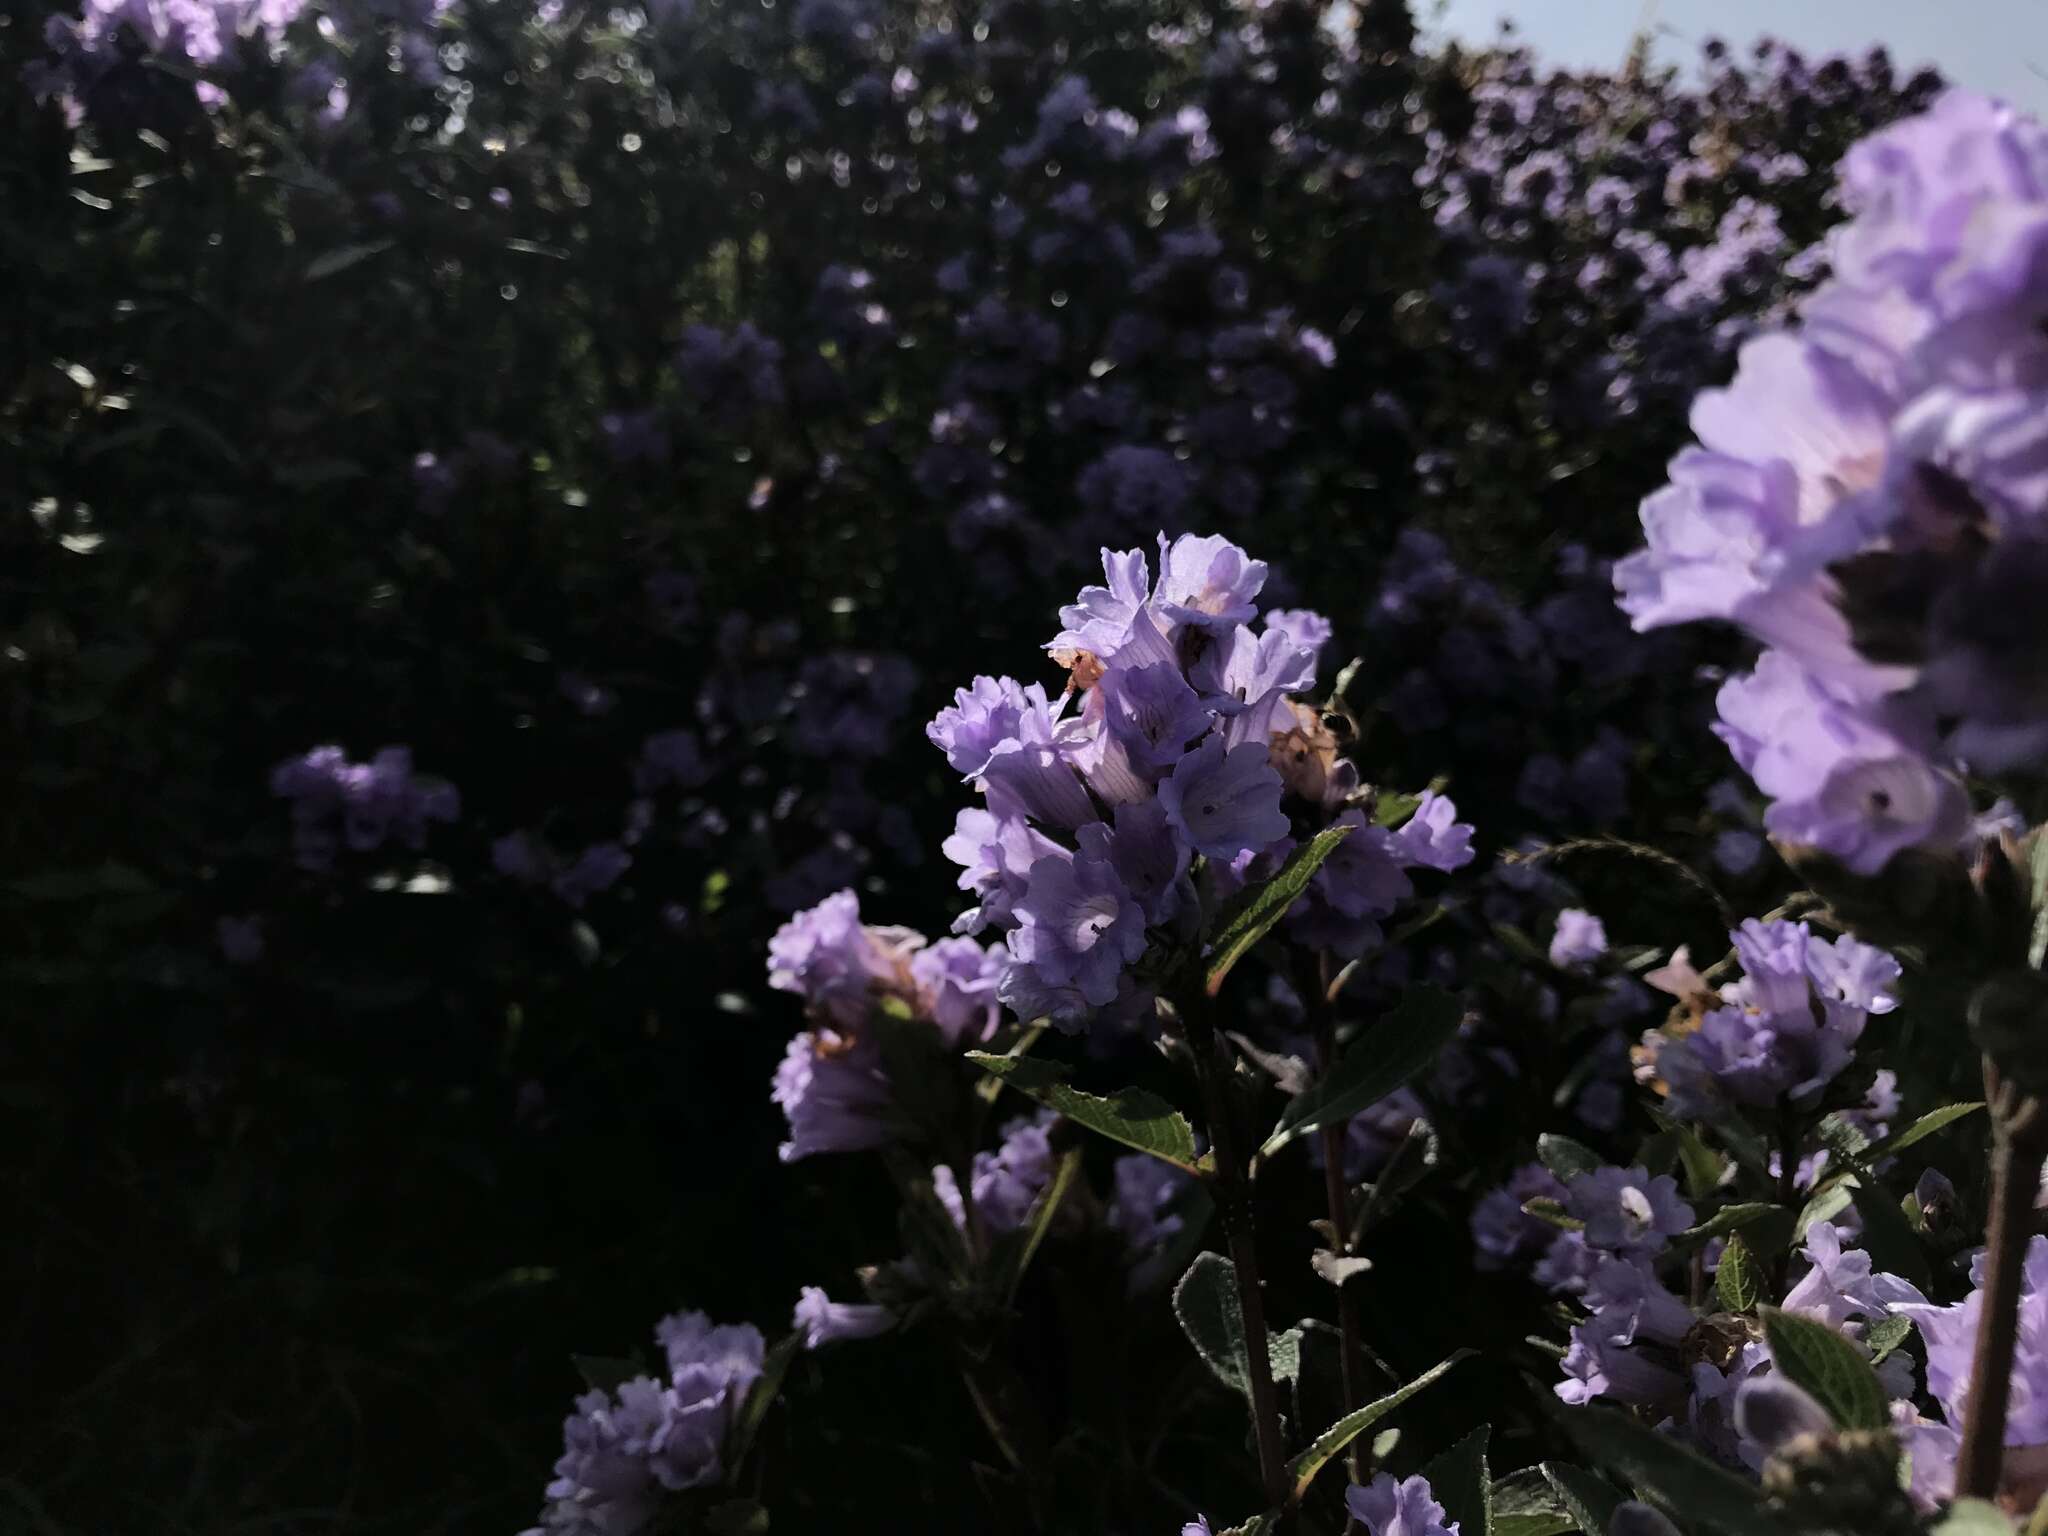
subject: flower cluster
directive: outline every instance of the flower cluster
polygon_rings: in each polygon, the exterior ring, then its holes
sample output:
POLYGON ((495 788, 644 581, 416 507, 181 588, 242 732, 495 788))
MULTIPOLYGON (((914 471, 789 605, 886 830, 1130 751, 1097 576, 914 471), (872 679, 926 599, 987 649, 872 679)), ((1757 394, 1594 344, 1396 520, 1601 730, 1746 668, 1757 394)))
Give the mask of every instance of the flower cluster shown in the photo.
POLYGON ((1304 940, 1356 956, 1378 939, 1377 922, 1410 892, 1406 868, 1456 869, 1471 859, 1470 832, 1443 798, 1427 795, 1397 831, 1376 824, 1358 804, 1358 776, 1316 710, 1294 696, 1312 690, 1327 624, 1312 614, 1273 611, 1254 629, 1267 567, 1222 537, 1160 536, 1157 580, 1143 550, 1103 551, 1106 585, 1084 588, 1047 648, 1071 680, 1056 700, 1041 685, 980 677, 932 721, 926 734, 985 801, 960 813, 945 853, 964 868, 958 884, 978 899, 958 927, 1002 932, 1007 957, 997 993, 1022 1020, 1047 1017, 1071 1029, 1093 1015, 1134 1016, 1150 998, 1141 962, 1156 939, 1184 946, 1199 932, 1203 899, 1192 877, 1199 859, 1210 889, 1227 891, 1278 866, 1303 833, 1338 824, 1354 830, 1317 872, 1309 896, 1289 918, 1304 940))
POLYGON ((410 748, 389 746, 364 763, 351 762, 341 747, 328 744, 277 765, 270 776, 271 793, 290 802, 294 856, 300 868, 314 873, 330 869, 342 848, 358 853, 369 853, 391 842, 416 852, 424 847, 429 823, 455 821, 460 815, 460 797, 449 783, 415 775, 410 748))
POLYGON ((774 935, 769 948, 768 985, 803 998, 813 1027, 794 1036, 774 1079, 773 1097, 789 1121, 790 1136, 781 1149, 782 1160, 875 1147, 897 1138, 904 1129, 875 1028, 875 1014, 891 1002, 953 1049, 964 1049, 987 1040, 1001 1021, 995 994, 1001 966, 998 954, 962 937, 931 943, 907 928, 863 925, 857 896, 848 889, 793 917, 774 935))
POLYGON ((545 1494, 549 1501, 532 1536, 623 1536, 644 1526, 655 1515, 664 1494, 708 1486, 726 1473, 726 1441, 738 1410, 763 1367, 764 1339, 751 1325, 715 1326, 703 1313, 685 1312, 661 1320, 655 1334, 667 1360, 664 1376, 638 1375, 611 1391, 593 1390, 580 1398, 564 1424, 565 1449, 545 1494))
POLYGON ((1733 1105, 1767 1109, 1784 1102, 1807 1106, 1848 1066, 1870 1015, 1892 1011, 1901 967, 1891 955, 1846 935, 1829 942, 1815 938, 1805 922, 1751 920, 1730 935, 1744 975, 1717 992, 1691 967, 1683 949, 1655 980, 1680 1000, 1678 1021, 1647 1033, 1636 1055, 1638 1080, 1658 1086, 1672 1114, 1689 1119, 1709 1118, 1733 1105))
POLYGON ((2047 291, 2038 254, 2048 221, 2048 131, 2008 107, 1954 91, 1925 114, 1865 139, 1844 159, 1840 191, 1853 216, 1828 239, 1829 279, 1800 305, 1793 326, 1748 341, 1731 385, 1699 396, 1691 417, 1699 443, 1673 460, 1670 484, 1643 503, 1647 548, 1615 568, 1620 601, 1639 629, 1708 618, 1736 623, 1767 646, 1755 670, 1721 689, 1719 733, 1771 803, 1765 824, 1775 838, 1820 849, 1860 874, 1873 874, 1904 848, 1950 848, 1967 827, 1963 771, 2001 771, 2038 761, 2048 746, 2042 645, 2024 615, 2044 576, 2044 491, 2036 461, 2047 291))

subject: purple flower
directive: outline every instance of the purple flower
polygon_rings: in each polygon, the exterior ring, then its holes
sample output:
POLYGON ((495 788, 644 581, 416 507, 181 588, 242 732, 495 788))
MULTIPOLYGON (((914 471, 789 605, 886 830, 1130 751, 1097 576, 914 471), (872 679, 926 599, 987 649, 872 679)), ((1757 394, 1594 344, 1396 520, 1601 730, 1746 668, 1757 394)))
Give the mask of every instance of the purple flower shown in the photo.
POLYGON ((1025 714, 1046 712, 1049 704, 1041 684, 1023 685, 1012 679, 980 676, 967 688, 955 690, 954 705, 941 711, 926 728, 927 738, 942 751, 955 771, 970 779, 980 774, 998 745, 1015 737, 1025 714))
POLYGON ((603 842, 587 847, 569 867, 557 875, 551 883, 553 893, 572 909, 580 910, 591 896, 602 893, 616 883, 631 865, 632 856, 617 843, 603 842))
POLYGON ((1008 957, 1001 948, 985 948, 968 937, 943 938, 913 954, 910 961, 910 974, 919 994, 920 1011, 934 1022, 950 1044, 965 1045, 985 1042, 995 1031, 1002 1017, 997 988, 1008 957))
POLYGON ((922 937, 901 928, 871 928, 861 924, 858 896, 846 889, 795 915, 769 940, 769 986, 802 996, 809 1007, 843 1027, 855 1027, 865 1021, 878 990, 905 990, 909 957, 923 942, 922 937))
MULTIPOLYGON (((1054 1163, 1048 1132, 1058 1118, 1049 1110, 1011 1120, 1001 1128, 1001 1143, 995 1151, 976 1152, 970 1169, 970 1187, 976 1218, 993 1234, 1011 1233, 1022 1228, 1036 1200, 1051 1181, 1054 1163)), ((935 1192, 960 1226, 966 1228, 967 1215, 953 1170, 943 1166, 934 1170, 935 1192)))
POLYGON ((898 1321, 889 1308, 881 1305, 833 1303, 822 1288, 804 1287, 794 1308, 793 1327, 804 1336, 806 1350, 815 1350, 830 1344, 876 1337, 893 1329, 898 1321))
POLYGON ((1392 849, 1404 864, 1449 873, 1471 863, 1473 827, 1457 820, 1457 807, 1448 797, 1425 790, 1411 817, 1394 833, 1392 849))
POLYGON ((1731 935, 1745 971, 1741 980, 1721 990, 1721 1006, 1705 1013, 1697 1029, 1675 1036, 1654 1030, 1644 1037, 1646 1070, 1666 1083, 1672 1113, 1688 1119, 1706 1116, 1725 1102, 1766 1108, 1785 1096, 1808 1102, 1848 1065, 1870 1014, 1889 1012, 1897 1003, 1891 990, 1901 975, 1896 959, 1845 935, 1830 943, 1814 939, 1805 923, 1749 921, 1731 935))
MULTIPOLYGON (((2048 1445, 2048 1239, 2036 1235, 2028 1244, 2023 1265, 2017 1352, 2010 1380, 2005 1443, 2008 1447, 2048 1445)), ((1971 1280, 1976 1289, 1963 1301, 1946 1307, 1917 1299, 1893 1305, 1892 1313, 1912 1318, 1926 1347, 1926 1388, 1939 1404, 1950 1426, 1961 1426, 1971 1378, 1972 1355, 1983 1299, 1983 1259, 1980 1254, 1972 1265, 1971 1280)))
POLYGON ((1261 848, 1288 834, 1290 825, 1280 807, 1282 785, 1266 747, 1248 743, 1228 750, 1220 738, 1212 737, 1184 756, 1158 790, 1171 827, 1196 851, 1212 858, 1229 859, 1240 853, 1261 848))
POLYGON ((1540 1163, 1529 1163, 1516 1170, 1506 1185, 1488 1192, 1475 1206, 1470 1222, 1478 1268, 1492 1270, 1531 1259, 1545 1251, 1559 1234, 1557 1227, 1524 1211, 1524 1206, 1533 1199, 1564 1200, 1566 1187, 1540 1163))
POLYGON ((1143 1154, 1117 1158, 1113 1171, 1114 1192, 1106 1216, 1107 1224, 1123 1238, 1130 1269, 1129 1290, 1135 1295, 1170 1279, 1161 1266, 1171 1257, 1171 1248, 1187 1224, 1181 1210, 1194 1183, 1189 1174, 1143 1154))
POLYGON ((1555 931, 1549 949, 1550 963, 1560 968, 1567 969, 1590 965, 1606 953, 1608 942, 1603 923, 1597 917, 1579 908, 1564 908, 1558 915, 1555 931))
POLYGON ((1647 1256, 1664 1249, 1669 1239, 1693 1226, 1694 1210, 1680 1198, 1675 1180, 1663 1174, 1653 1178, 1641 1167, 1624 1168, 1608 1166, 1581 1175, 1567 1185, 1565 1203, 1568 1213, 1584 1223, 1583 1237, 1587 1246, 1623 1256, 1647 1256))
POLYGON ((1160 535, 1160 574, 1156 598, 1165 616, 1176 623, 1225 633, 1251 620, 1257 612, 1253 602, 1266 581, 1266 562, 1249 559, 1243 550, 1223 537, 1184 535, 1170 543, 1160 535))
POLYGON ((1400 1481, 1382 1472, 1366 1485, 1346 1489, 1346 1506, 1350 1516, 1364 1526, 1368 1536, 1459 1536, 1458 1522, 1446 1522, 1444 1508, 1434 1499, 1429 1482, 1416 1475, 1400 1481))
POLYGON ((1018 925, 1008 936, 1009 951, 1016 961, 1029 968, 1039 985, 1072 986, 1088 1004, 1101 1007, 1115 1000, 1122 973, 1143 954, 1147 943, 1145 914, 1108 861, 1084 856, 1040 858, 1031 868, 1025 894, 1014 910, 1018 925))
POLYGON ((791 1040, 773 1081, 772 1098, 787 1117, 790 1135, 779 1147, 779 1158, 786 1163, 819 1153, 859 1151, 883 1145, 896 1138, 902 1128, 891 1083, 881 1063, 879 1048, 871 1037, 845 1035, 827 1029, 800 1033, 791 1040))
POLYGON ((1874 875, 1903 848, 1953 846, 1968 822, 1968 804, 1959 783, 1871 712, 1835 697, 1782 652, 1766 652, 1754 673, 1728 681, 1717 696, 1720 721, 1714 728, 1773 803, 1765 813, 1765 826, 1777 839, 1815 846, 1836 856, 1855 872, 1874 875))
POLYGON ((327 871, 342 845, 359 854, 373 851, 390 841, 417 852, 424 847, 429 822, 454 822, 460 815, 460 799, 451 785, 414 774, 409 748, 386 747, 365 764, 350 763, 339 746, 323 746, 276 766, 271 776, 272 793, 291 802, 294 851, 300 868, 315 872, 327 871))
POLYGON ((1108 732, 1121 744, 1135 769, 1153 779, 1173 770, 1187 752, 1188 744, 1212 728, 1212 717, 1175 664, 1162 661, 1132 668, 1114 667, 1098 685, 1108 732))

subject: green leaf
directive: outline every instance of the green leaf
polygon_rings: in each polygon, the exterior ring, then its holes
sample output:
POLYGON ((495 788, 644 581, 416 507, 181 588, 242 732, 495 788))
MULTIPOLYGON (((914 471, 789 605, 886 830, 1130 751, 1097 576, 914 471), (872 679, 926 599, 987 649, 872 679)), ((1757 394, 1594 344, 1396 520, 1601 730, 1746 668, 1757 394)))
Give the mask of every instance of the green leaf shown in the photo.
POLYGON ((1604 1159, 1583 1144, 1567 1136, 1546 1133, 1537 1138, 1538 1157, 1546 1168, 1561 1181, 1568 1183, 1579 1176, 1604 1166, 1604 1159))
POLYGON ((1526 1468, 1495 1481, 1491 1488, 1492 1536, 1559 1536, 1579 1529, 1578 1523, 1569 1512, 1540 1468, 1526 1468))
POLYGON ((1852 1198, 1850 1182, 1845 1175, 1837 1175, 1820 1182, 1798 1214, 1793 1227, 1792 1240, 1803 1239, 1810 1227, 1816 1223, 1830 1221, 1850 1206, 1852 1198))
POLYGON ((1761 1314, 1774 1368, 1819 1401, 1843 1430, 1876 1430, 1888 1425, 1888 1395, 1861 1349, 1833 1328, 1809 1318, 1767 1306, 1761 1314))
POLYGON ((1379 795, 1374 803, 1373 822, 1380 827, 1394 829, 1409 820, 1421 802, 1421 794, 1388 792, 1379 795))
POLYGON ((722 1459, 730 1477, 736 1477, 782 1387, 793 1362, 803 1346, 803 1334, 793 1331, 769 1349, 764 1359, 761 1373, 752 1384, 729 1429, 722 1459))
POLYGON ((1385 1415, 1441 1378, 1460 1361, 1476 1352, 1469 1350, 1460 1350, 1394 1392, 1347 1415, 1332 1425, 1290 1463, 1289 1472, 1292 1485, 1291 1502, 1298 1504, 1317 1474, 1346 1448, 1350 1442, 1385 1415))
POLYGON ((1622 1500, 1622 1495, 1607 1481, 1591 1471, 1567 1463, 1545 1462, 1539 1469, 1579 1529, 1597 1536, 1607 1531, 1614 1509, 1622 1500))
POLYGON ((1782 1219, 1785 1215, 1784 1209, 1773 1203, 1736 1203, 1725 1207, 1705 1222, 1677 1235, 1672 1241, 1675 1248, 1684 1249, 1702 1244, 1718 1236, 1724 1236, 1766 1221, 1774 1216, 1782 1219))
POLYGON ((1722 1305, 1729 1312, 1744 1314, 1754 1309, 1763 1292, 1763 1278, 1754 1257, 1739 1235, 1733 1235, 1726 1241, 1715 1276, 1715 1291, 1722 1305))
POLYGON ((1865 1164, 1875 1164, 1931 1136, 1984 1107, 1982 1100, 1945 1105, 1925 1114, 1900 1133, 1867 1147, 1861 1155, 1865 1164))
POLYGON ((1902 1345, 1911 1332, 1912 1324, 1908 1317, 1893 1315, 1871 1324, 1866 1332, 1865 1341, 1872 1351, 1871 1362, 1873 1366, 1879 1365, 1902 1345))
POLYGON ((1329 826, 1306 843, 1298 845, 1271 879, 1240 893, 1219 916, 1217 928, 1206 962, 1206 992, 1216 997, 1233 967, 1275 926, 1304 891, 1314 873, 1353 829, 1348 823, 1329 826))
POLYGON ((314 282, 339 273, 390 248, 395 243, 389 239, 339 247, 322 254, 309 263, 305 272, 305 281, 314 282))
MULTIPOLYGON (((1172 1298, 1176 1318, 1196 1352, 1224 1384, 1249 1397, 1248 1355, 1235 1267, 1227 1257, 1211 1252, 1200 1253, 1176 1286, 1172 1298)), ((1267 1337, 1269 1367, 1276 1382, 1299 1378, 1301 1333, 1298 1329, 1267 1337)))
POLYGON ((1932 1528, 1932 1536, 2013 1536, 2014 1524, 1994 1503, 1975 1499, 1961 1499, 1952 1504, 1940 1522, 1932 1528))
POLYGON ((998 1283, 1006 1298, 1014 1299, 1016 1290, 1079 1176, 1082 1162, 1081 1148, 1073 1147, 1061 1157, 1052 1178, 1036 1199, 1022 1229, 1005 1248, 998 1269, 998 1283))
POLYGON ((1871 1180, 1853 1180, 1852 1199, 1864 1226, 1860 1245, 1870 1254, 1873 1269, 1909 1280, 1924 1296, 1935 1290, 1926 1252, 1899 1205, 1871 1180))
POLYGON ((1584 1220, 1569 1215, 1564 1205, 1555 1199, 1544 1197, 1533 1197, 1523 1203, 1523 1212, 1563 1231, 1584 1231, 1585 1224, 1584 1220))
POLYGON ((1490 1429, 1483 1425, 1428 1463, 1423 1472, 1435 1497, 1443 1506, 1450 1521, 1457 1523, 1461 1536, 1493 1536, 1492 1488, 1486 1459, 1490 1429))
POLYGON ((1035 1057, 998 1055, 979 1051, 968 1053, 968 1059, 1009 1086, 1085 1128, 1193 1173, 1204 1171, 1198 1166, 1193 1131, 1188 1121, 1166 1101, 1142 1089, 1126 1088, 1105 1099, 1069 1087, 1065 1068, 1035 1057))
POLYGON ((1406 988, 1396 1005, 1347 1049, 1318 1084, 1291 1101, 1259 1153, 1268 1158, 1293 1139, 1328 1124, 1341 1122, 1400 1088, 1434 1061, 1462 1023, 1463 1006, 1452 993, 1427 984, 1406 988))
POLYGON ((34 902, 60 902, 146 894, 156 890, 151 881, 137 869, 113 860, 108 860, 97 866, 57 869, 9 882, 6 889, 18 896, 34 902))
POLYGON ((1710 1148, 1691 1126, 1680 1123, 1673 1127, 1689 1197, 1697 1201, 1708 1198, 1720 1187, 1726 1168, 1724 1160, 1710 1148))
POLYGON ((1724 1469, 1619 1410, 1589 1407, 1560 1411, 1558 1419, 1567 1434, 1588 1458, 1622 1476, 1641 1493, 1652 1494, 1668 1507, 1683 1511, 1691 1527, 1725 1536, 1791 1536, 1786 1526, 1767 1506, 1757 1485, 1724 1469))

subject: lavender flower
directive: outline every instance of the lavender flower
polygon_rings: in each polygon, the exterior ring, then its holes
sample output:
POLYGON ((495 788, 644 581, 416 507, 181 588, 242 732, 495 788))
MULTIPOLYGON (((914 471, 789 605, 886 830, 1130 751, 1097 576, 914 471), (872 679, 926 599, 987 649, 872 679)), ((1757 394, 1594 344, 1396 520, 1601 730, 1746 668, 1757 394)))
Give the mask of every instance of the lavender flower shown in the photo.
POLYGON ((1639 1165, 1631 1168, 1603 1167, 1584 1174, 1567 1184, 1565 1202, 1568 1213, 1584 1223, 1584 1241, 1588 1246, 1623 1256, 1647 1256, 1662 1250, 1670 1239, 1693 1225, 1693 1209, 1680 1198, 1675 1180, 1663 1174, 1653 1178, 1639 1165))
POLYGON ((1721 990, 1720 1005, 1705 1012, 1697 1027, 1678 1034, 1658 1029, 1645 1035, 1637 1076, 1662 1081, 1674 1114, 1689 1118, 1707 1116, 1724 1103, 1768 1107, 1784 1096, 1807 1103, 1849 1064, 1869 1016, 1894 1009, 1899 963, 1883 952, 1844 935, 1831 943, 1814 939, 1805 923, 1749 920, 1731 936, 1744 968, 1743 979, 1721 990))
POLYGON ((833 1303, 821 1288, 804 1286, 794 1310, 792 1327, 804 1337, 806 1349, 815 1350, 831 1344, 876 1337, 893 1329, 898 1321, 889 1308, 880 1305, 833 1303))
POLYGON ((1559 913, 1556 927, 1549 949, 1549 959, 1553 965, 1566 969, 1589 966, 1607 951, 1607 938, 1601 919, 1581 909, 1567 908, 1559 913))
POLYGON ((1563 1202, 1566 1187, 1540 1163, 1531 1163, 1517 1169, 1506 1184, 1489 1192, 1475 1205, 1470 1222, 1478 1268, 1495 1269, 1532 1259, 1545 1251, 1560 1234, 1554 1225, 1524 1211, 1528 1202, 1539 1198, 1563 1202))
POLYGON ((424 847, 429 823, 456 821, 460 812, 460 799, 451 785, 414 774, 409 748, 386 747, 365 764, 350 763, 339 746, 324 746, 278 765, 270 777, 272 793, 291 802, 294 852, 300 868, 324 873, 344 846, 354 853, 368 853, 391 841, 415 852, 424 847))
POLYGON ((1363 1524, 1368 1536, 1459 1536, 1459 1522, 1446 1522, 1444 1509, 1434 1498, 1429 1482, 1417 1475, 1398 1481, 1389 1474, 1379 1473, 1366 1485, 1346 1489, 1346 1507, 1351 1517, 1363 1524))

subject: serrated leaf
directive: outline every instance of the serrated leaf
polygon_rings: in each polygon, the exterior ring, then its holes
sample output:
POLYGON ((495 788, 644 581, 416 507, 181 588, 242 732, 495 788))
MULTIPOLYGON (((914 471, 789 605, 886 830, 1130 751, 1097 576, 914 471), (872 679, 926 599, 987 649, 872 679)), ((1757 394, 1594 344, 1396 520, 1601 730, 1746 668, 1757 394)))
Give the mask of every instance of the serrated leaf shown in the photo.
POLYGON ((1461 1349, 1394 1392, 1345 1416, 1329 1427, 1304 1451, 1290 1463, 1289 1472, 1292 1488, 1291 1503, 1298 1503, 1320 1471, 1373 1423, 1440 1379, 1460 1361, 1476 1352, 1461 1349))
POLYGON ((1678 1160, 1684 1172, 1687 1195, 1692 1200, 1708 1200, 1720 1186, 1726 1167, 1724 1158, 1708 1146, 1692 1126, 1663 1113, 1651 1110, 1652 1118, 1659 1127, 1673 1138, 1678 1160))
POLYGON ((1541 1469, 1532 1467, 1515 1472, 1493 1482, 1490 1494, 1494 1536, 1560 1536, 1579 1529, 1578 1523, 1567 1510, 1541 1469))
MULTIPOLYGON (((1225 1385, 1249 1397, 1248 1357, 1235 1267, 1227 1257, 1211 1252, 1200 1253, 1176 1286, 1172 1298, 1175 1316, 1196 1352, 1225 1385)), ((1301 1331, 1296 1329, 1267 1337, 1269 1366, 1275 1381, 1294 1380, 1299 1374, 1301 1331)))
POLYGON ((1851 1205, 1852 1193, 1847 1176, 1837 1175, 1821 1181, 1800 1210, 1794 1223, 1792 1235, 1793 1240, 1803 1240, 1810 1227, 1817 1223, 1828 1222, 1851 1205))
POLYGON ((1763 1277, 1752 1254, 1739 1235, 1732 1235, 1726 1242, 1715 1275, 1715 1292, 1726 1311, 1745 1315, 1756 1306, 1763 1292, 1763 1277))
POLYGON ((1375 801, 1373 816, 1374 824, 1389 829, 1397 828, 1411 818, 1421 802, 1421 794, 1386 792, 1380 794, 1375 801))
POLYGON ((1424 984, 1406 988, 1396 1005, 1348 1048, 1317 1085, 1290 1102, 1259 1154, 1268 1158, 1293 1139, 1328 1124, 1339 1123, 1391 1094, 1432 1063, 1457 1031, 1464 1014, 1458 998, 1441 988, 1424 984))
POLYGON ((1623 1496, 1605 1480, 1591 1471, 1566 1463, 1546 1462, 1539 1469, 1579 1529, 1597 1535, 1607 1531, 1614 1510, 1623 1496))
POLYGON ((1871 1362, 1873 1366, 1879 1365, 1902 1345, 1911 1332, 1912 1324, 1908 1317, 1893 1315, 1871 1324, 1865 1333, 1865 1342, 1872 1351, 1871 1362))
POLYGON ((1582 1143, 1563 1135, 1547 1133, 1537 1137, 1537 1155, 1545 1167, 1562 1182, 1568 1183, 1579 1176, 1604 1166, 1604 1159, 1582 1143))
POLYGON ((735 1416, 727 1437, 723 1460, 729 1475, 736 1476, 780 1392, 794 1359, 801 1351, 804 1340, 801 1332, 791 1332, 769 1349, 764 1358, 761 1374, 755 1379, 735 1416))
POLYGON ((344 246, 325 252, 308 263, 304 276, 305 282, 314 282, 337 274, 392 247, 394 242, 388 239, 344 246))
POLYGON ((1566 1433, 1588 1458, 1622 1476, 1641 1493, 1653 1494, 1666 1506, 1683 1511, 1691 1527, 1725 1536, 1792 1536, 1787 1526, 1766 1505, 1758 1486, 1720 1467, 1628 1415, 1612 1409, 1589 1407, 1563 1410, 1557 1416, 1566 1433))
POLYGON ((1861 1245, 1870 1256, 1873 1269, 1908 1280, 1924 1295, 1933 1293, 1934 1284, 1926 1252, 1899 1205, 1875 1183, 1860 1179, 1852 1182, 1852 1199, 1863 1225, 1861 1245))
POLYGON ((1461 1536, 1493 1536, 1492 1487, 1486 1460, 1490 1429, 1482 1425, 1427 1464, 1422 1472, 1438 1502, 1442 1504, 1449 1520, 1457 1524, 1461 1536))
POLYGON ((968 1059, 1002 1082, 1083 1127, 1192 1173, 1200 1173, 1191 1123, 1164 1100, 1142 1089, 1126 1088, 1107 1098, 1081 1092, 1068 1084, 1065 1068, 1035 1057, 997 1055, 979 1051, 967 1053, 968 1059))
POLYGON ((1296 847, 1271 879, 1242 892, 1219 915, 1217 928, 1205 964, 1205 988, 1210 997, 1216 996, 1233 967, 1276 925, 1305 890, 1313 875, 1353 829, 1348 823, 1327 827, 1308 841, 1296 847))
POLYGON ((1862 1161, 1873 1165, 1933 1135, 1984 1107, 1982 1100, 1949 1104, 1928 1112, 1904 1130, 1864 1149, 1862 1161))
POLYGON ((1843 1430, 1880 1430, 1888 1424, 1888 1396, 1876 1373, 1857 1346, 1833 1328, 1804 1316, 1767 1306, 1761 1314, 1774 1368, 1819 1401, 1843 1430))

